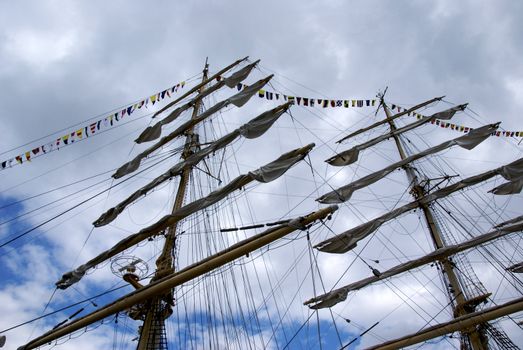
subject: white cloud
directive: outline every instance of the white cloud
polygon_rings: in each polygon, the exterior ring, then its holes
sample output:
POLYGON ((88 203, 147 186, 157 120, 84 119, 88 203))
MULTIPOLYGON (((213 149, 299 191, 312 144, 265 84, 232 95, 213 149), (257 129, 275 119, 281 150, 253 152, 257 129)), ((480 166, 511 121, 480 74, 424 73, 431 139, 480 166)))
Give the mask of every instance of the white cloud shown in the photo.
MULTIPOLYGON (((0 96, 1 150, 6 150, 150 94, 199 72, 206 56, 210 59, 212 72, 244 54, 263 61, 250 82, 275 69, 274 88, 301 96, 344 98, 369 98, 388 85, 390 101, 407 106, 445 93, 449 101, 470 102, 472 111, 458 115, 455 122, 474 126, 502 119, 508 129, 520 127, 521 87, 521 5, 508 2, 481 5, 439 1, 431 7, 405 2, 386 4, 379 2, 286 2, 183 4, 140 4, 92 2, 79 4, 49 1, 28 6, 21 2, 0 5, 0 80, 5 92, 0 96)), ((275 182, 255 187, 233 207, 228 205, 207 211, 214 220, 208 225, 203 224, 206 213, 184 222, 177 263, 181 267, 227 246, 254 231, 223 234, 216 229, 267 222, 307 213, 319 207, 313 200, 331 188, 322 184, 327 177, 332 188, 381 168, 387 162, 398 158, 392 143, 382 144, 374 151, 363 151, 359 165, 338 171, 322 162, 336 152, 376 135, 365 135, 341 146, 333 143, 348 131, 353 131, 383 117, 370 109, 355 110, 307 109, 294 106, 293 119, 285 116, 263 138, 235 143, 219 176, 225 181, 275 158, 282 152, 310 142, 318 144, 311 156, 316 173, 303 163, 275 182)), ((94 231, 86 245, 81 247, 98 215, 172 164, 174 160, 98 198, 100 202, 64 215, 58 222, 26 236, 17 251, 1 257, 5 275, 0 300, 12 317, 0 321, 2 328, 39 316, 60 274, 94 256, 164 212, 177 180, 139 201, 111 225, 94 231)), ((180 289, 180 311, 205 311, 220 319, 219 306, 205 310, 204 296, 226 306, 228 299, 232 310, 222 311, 226 317, 238 313, 240 305, 262 306, 259 319, 277 322, 281 316, 286 330, 310 316, 301 303, 314 295, 307 244, 302 231, 300 240, 283 240, 251 264, 246 257, 230 271, 207 278, 192 290, 189 284, 180 289)), ((136 129, 147 126, 149 117, 1 173, 0 195, 20 199, 119 166, 145 147, 132 145, 131 137, 115 141, 136 129)), ((385 284, 360 291, 333 310, 367 327, 386 316, 374 333, 390 338, 421 327, 424 323, 391 289, 414 298, 416 310, 440 311, 429 294, 434 293, 447 303, 434 268, 416 272, 415 276, 391 280, 398 289, 385 284)), ((361 255, 365 262, 382 270, 433 249, 418 215, 403 216, 400 224, 386 224, 361 255)), ((349 203, 341 207, 328 224, 337 234, 409 200, 404 175, 399 172, 365 190, 359 191, 349 203)), ((490 227, 489 217, 496 221, 520 214, 521 195, 509 200, 467 192, 441 204, 473 229, 464 233, 455 222, 448 229, 461 238, 490 227), (472 201, 484 212, 473 210, 472 201)), ((442 176, 442 169, 465 176, 505 163, 522 155, 512 141, 494 138, 472 151, 446 152, 436 166, 424 161, 416 165, 433 177, 442 176)), ((69 202, 55 204, 15 225, 0 227, 0 238, 41 222, 95 192, 71 194, 83 186, 92 186, 98 179, 25 202, 23 210, 30 210, 65 196, 69 202)), ((207 125, 205 137, 212 141, 275 103, 255 99, 239 112, 235 108, 207 125)), ((316 290, 330 289, 355 258, 354 254, 336 255, 317 254, 318 269, 314 266, 316 290)), ((119 281, 106 266, 87 276, 77 288, 88 296, 119 281)), ((102 328, 62 347, 93 349, 110 347, 112 328, 102 328)), ((427 125, 418 135, 407 134, 412 150, 459 135, 427 125)), ((490 292, 498 287, 500 271, 473 263, 490 292)), ((358 258, 338 286, 370 275, 370 268, 358 258)), ((130 252, 153 264, 161 246, 158 240, 130 252)), ((186 199, 197 199, 207 189, 197 181, 205 174, 198 170, 186 199)), ((8 333, 10 344, 24 344, 33 325, 8 333)), ((55 307, 82 297, 76 290, 57 293, 55 307)), ((504 263, 519 257, 517 241, 506 241, 504 263)), ((62 321, 63 313, 38 325, 33 336, 62 321)), ((518 292, 504 279, 498 298, 510 298, 518 292)), ((325 228, 310 233, 313 244, 334 234, 325 228)), ((358 333, 334 314, 342 332, 358 333)), ((364 336, 362 346, 380 341, 373 335, 364 336)), ((506 330, 518 341, 522 336, 513 326, 506 330)), ((321 321, 332 322, 330 312, 320 312, 321 321)), ((219 161, 209 163, 212 174, 218 173, 219 161)), ((224 334, 217 333, 216 344, 225 345, 224 334)), ((446 348, 446 341, 425 348, 446 348)), ((425 113, 447 107, 443 102, 425 113)), ((273 333, 263 326, 264 340, 273 333)), ((231 335, 239 328, 228 325, 231 335)), ((441 321, 449 317, 448 313, 441 313, 441 321)), ((484 256, 473 256, 484 263, 484 256)))
POLYGON ((27 30, 14 33, 8 36, 4 44, 4 49, 6 54, 12 56, 13 59, 23 62, 32 66, 38 70, 42 70, 51 64, 58 64, 70 55, 74 47, 77 36, 73 33, 64 33, 60 35, 55 35, 58 33, 40 33, 36 31, 31 31, 27 30))

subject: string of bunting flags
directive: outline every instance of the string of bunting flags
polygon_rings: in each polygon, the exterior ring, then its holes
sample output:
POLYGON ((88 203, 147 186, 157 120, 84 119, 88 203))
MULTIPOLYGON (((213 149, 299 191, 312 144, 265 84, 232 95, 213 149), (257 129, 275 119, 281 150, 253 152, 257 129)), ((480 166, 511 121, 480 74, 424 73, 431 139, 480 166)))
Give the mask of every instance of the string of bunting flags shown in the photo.
MULTIPOLYGON (((269 91, 262 89, 258 91, 258 97, 270 100, 280 100, 280 98, 285 101, 294 101, 295 104, 310 107, 314 107, 316 106, 326 108, 337 108, 342 107, 346 108, 353 107, 367 107, 376 105, 376 99, 325 99, 302 97, 288 95, 269 91)), ((240 91, 249 86, 242 83, 237 83, 237 90, 240 91)), ((219 76, 215 79, 219 81, 223 78, 219 76)))
MULTIPOLYGON (((340 108, 367 107, 376 105, 376 99, 319 99, 303 97, 292 96, 264 90, 259 90, 258 97, 270 100, 274 99, 278 100, 281 98, 286 101, 294 101, 295 104, 307 107, 340 108)), ((431 124, 456 131, 466 133, 467 133, 474 128, 457 124, 439 120, 431 120, 431 124)), ((523 137, 523 131, 497 131, 493 133, 493 136, 502 137, 500 136, 511 137, 523 137)), ((399 112, 406 111, 407 109, 392 103, 391 108, 399 112)), ((407 116, 413 116, 420 119, 426 116, 424 116, 415 112, 410 112, 407 116)), ((241 90, 247 87, 249 85, 239 83, 236 89, 241 90)), ((221 79, 219 76, 217 80, 221 79)))
MULTIPOLYGON (((154 104, 166 98, 170 98, 172 93, 174 93, 185 86, 185 80, 171 87, 148 97, 138 102, 123 108, 119 111, 111 114, 106 117, 77 129, 40 146, 9 159, 0 162, 0 169, 2 170, 26 162, 30 162, 32 159, 95 135, 104 129, 110 128, 127 116, 131 115, 135 111, 143 107, 147 108, 149 103, 154 104)), ((324 99, 293 96, 265 90, 262 89, 258 91, 258 97, 270 100, 277 100, 292 101, 297 105, 308 107, 337 108, 353 108, 372 107, 376 106, 377 99, 324 99)), ((430 123, 434 125, 460 132, 467 133, 474 128, 466 126, 439 120, 432 120, 430 123)), ((519 137, 523 137, 523 131, 496 131, 492 136, 519 137)), ((408 109, 391 103, 391 110, 401 112, 408 109)), ((421 120, 425 116, 415 112, 411 112, 407 114, 421 120)), ((240 83, 236 86, 238 91, 245 89, 248 85, 240 83)), ((219 81, 223 78, 219 76, 215 79, 219 81)))
MULTIPOLYGON (((434 125, 438 126, 442 128, 445 128, 464 133, 468 133, 471 130, 473 130, 473 128, 466 126, 436 119, 429 122, 434 125)), ((523 137, 523 131, 510 131, 506 130, 502 131, 498 130, 498 131, 492 133, 492 136, 503 137, 501 136, 508 137, 523 137)), ((396 105, 391 103, 391 110, 399 112, 406 111, 407 109, 396 105)), ((415 112, 411 112, 406 115, 416 117, 418 120, 423 118, 427 116, 425 116, 415 112)))
POLYGON ((112 127, 119 122, 126 116, 130 116, 134 112, 142 108, 148 108, 149 103, 154 104, 166 98, 170 98, 172 94, 177 92, 185 86, 185 80, 169 88, 145 98, 138 102, 123 108, 115 113, 112 113, 106 117, 79 128, 42 145, 22 153, 12 158, 0 162, 0 169, 2 170, 26 162, 30 162, 32 159, 59 149, 100 133, 101 131, 112 127))

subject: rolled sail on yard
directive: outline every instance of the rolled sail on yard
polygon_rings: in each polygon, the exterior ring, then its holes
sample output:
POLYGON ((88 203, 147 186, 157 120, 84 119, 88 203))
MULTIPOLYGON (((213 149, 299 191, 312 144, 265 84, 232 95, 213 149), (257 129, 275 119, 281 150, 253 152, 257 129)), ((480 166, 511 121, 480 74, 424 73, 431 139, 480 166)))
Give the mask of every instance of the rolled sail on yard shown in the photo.
POLYGON ((424 196, 417 200, 395 209, 375 219, 319 243, 314 247, 321 251, 332 253, 344 253, 356 247, 357 242, 368 236, 378 229, 382 224, 418 207, 420 203, 427 204, 433 201, 447 196, 462 189, 478 184, 495 176, 500 175, 508 180, 518 178, 523 173, 523 158, 509 164, 462 180, 456 183, 433 192, 424 196))
MULTIPOLYGON (((230 76, 220 81, 202 92, 190 101, 172 111, 167 117, 159 121, 155 124, 146 128, 135 141, 137 144, 154 140, 160 137, 162 126, 170 123, 179 117, 181 113, 187 110, 191 107, 198 101, 214 92, 224 86, 233 87, 235 86, 246 78, 259 61, 258 59, 257 61, 244 67, 230 76)), ((208 115, 212 114, 216 112, 227 104, 223 104, 223 101, 214 106, 220 106, 219 108, 211 109, 204 113, 209 113, 208 115), (208 111, 212 110, 212 112, 208 111)))
MULTIPOLYGON (((399 274, 448 257, 455 254, 478 246, 503 237, 511 233, 518 232, 523 230, 523 220, 519 219, 510 225, 507 225, 459 244, 447 246, 436 250, 422 257, 404 263, 396 266, 386 271, 381 272, 378 276, 369 277, 334 290, 306 301, 304 304, 309 305, 313 309, 319 309, 333 306, 340 302, 346 300, 348 292, 360 289, 378 281, 395 276, 399 274)), ((512 271, 511 267, 506 269, 512 271)), ((521 271, 523 273, 523 264, 521 271)))
POLYGON ((185 131, 209 117, 231 103, 235 104, 242 103, 238 106, 243 106, 247 101, 273 77, 273 75, 260 80, 251 86, 232 96, 224 100, 219 102, 195 118, 188 121, 168 135, 164 137, 158 142, 139 154, 134 158, 120 167, 112 176, 113 178, 118 179, 137 170, 142 160, 152 153, 165 145, 177 137, 183 134, 185 131))
POLYGON ((286 103, 263 113, 237 129, 217 140, 207 147, 191 155, 186 159, 178 163, 143 187, 136 191, 119 204, 109 209, 92 224, 97 227, 103 226, 113 221, 127 206, 159 185, 173 177, 179 175, 185 169, 194 166, 210 154, 228 145, 241 135, 249 139, 255 138, 264 134, 285 111, 290 107, 290 103, 286 103))
POLYGON ((344 137, 335 143, 341 143, 346 140, 350 138, 358 135, 362 133, 370 130, 376 127, 386 123, 394 120, 400 117, 411 113, 418 109, 426 106, 437 101, 441 100, 446 96, 440 96, 442 97, 437 97, 419 104, 412 107, 408 109, 398 113, 384 120, 379 121, 371 125, 364 128, 358 130, 344 137))
POLYGON ((440 119, 449 120, 457 111, 466 109, 467 104, 463 104, 441 112, 436 113, 431 116, 423 118, 415 122, 393 131, 389 133, 375 138, 336 155, 326 160, 327 163, 334 166, 345 166, 353 163, 357 161, 359 156, 360 151, 377 144, 393 136, 396 136, 408 131, 412 130, 435 119, 440 119))
POLYGON ((314 147, 314 143, 301 148, 296 149, 282 155, 277 159, 261 167, 257 170, 238 177, 225 186, 194 202, 188 204, 175 211, 171 214, 165 216, 155 223, 143 229, 137 233, 129 236, 120 241, 116 245, 72 271, 65 273, 60 280, 55 284, 59 289, 65 289, 77 282, 84 276, 87 270, 103 262, 146 239, 157 234, 188 216, 211 205, 216 203, 224 198, 232 192, 241 188, 253 181, 264 182, 262 183, 273 181, 282 175, 295 164, 303 159, 310 151, 314 147))
POLYGON ((410 156, 402 160, 392 164, 385 168, 376 172, 370 174, 349 184, 328 193, 318 198, 317 201, 321 203, 328 204, 341 203, 349 200, 355 191, 370 185, 380 180, 395 170, 424 157, 441 151, 456 145, 469 150, 474 148, 490 136, 498 128, 499 123, 484 126, 473 130, 467 134, 445 142, 421 152, 410 156))
POLYGON ((153 118, 167 110, 195 92, 200 90, 201 87, 211 82, 218 77, 219 77, 242 62, 248 59, 248 56, 234 62, 211 76, 200 83, 193 87, 188 91, 180 97, 166 105, 156 112, 154 113, 153 118))

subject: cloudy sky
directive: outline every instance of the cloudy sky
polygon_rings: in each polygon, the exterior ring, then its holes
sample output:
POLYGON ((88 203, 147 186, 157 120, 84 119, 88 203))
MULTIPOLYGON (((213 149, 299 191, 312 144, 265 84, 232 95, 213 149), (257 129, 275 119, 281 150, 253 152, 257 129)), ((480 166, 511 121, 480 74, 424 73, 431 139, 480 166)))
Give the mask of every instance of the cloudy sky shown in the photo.
MULTIPOLYGON (((523 4, 516 1, 349 1, 262 1, 197 1, 184 6, 165 1, 155 3, 115 1, 111 2, 19 1, 0 3, 0 51, 1 115, 0 161, 12 158, 143 98, 185 80, 187 89, 195 84, 207 56, 213 73, 239 58, 261 59, 260 67, 245 81, 249 84, 269 74, 276 74, 268 89, 296 96, 339 99, 371 98, 388 86, 387 101, 406 107, 444 94, 445 100, 426 112, 441 110, 457 103, 471 103, 455 122, 474 127, 501 120, 503 130, 523 130, 523 122, 519 114, 523 106, 523 32, 520 20, 523 4)), ((419 276, 396 279, 352 296, 347 304, 315 315, 309 323, 303 323, 311 313, 301 304, 322 288, 329 289, 369 276, 370 260, 382 260, 376 267, 383 269, 432 249, 416 213, 399 225, 390 225, 358 259, 355 254, 317 257, 317 264, 310 259, 304 234, 298 235, 294 246, 284 244, 259 260, 246 258, 221 277, 256 276, 260 291, 272 291, 276 295, 264 304, 257 331, 247 331, 257 348, 318 347, 317 323, 323 328, 324 348, 338 348, 380 320, 375 330, 354 344, 358 347, 374 344, 449 318, 449 312, 438 313, 447 302, 434 269, 423 270, 419 276), (289 268, 293 277, 276 288, 272 283, 282 280, 289 268), (295 342, 289 342, 301 324, 308 324, 295 342), (389 239, 398 245, 398 250, 390 249, 389 239), (281 317, 283 325, 275 332, 274 327, 281 317), (354 261, 348 275, 337 281, 354 261)), ((122 284, 105 265, 74 289, 56 293, 46 309, 58 276, 168 212, 176 179, 130 208, 114 226, 91 231, 91 223, 102 212, 173 164, 178 155, 152 170, 33 231, 13 243, 0 248, 1 269, 0 304, 3 308, 0 331, 122 284)), ((222 155, 230 172, 222 176, 224 181, 242 172, 253 170, 291 149, 316 142, 311 160, 316 172, 303 163, 275 183, 253 186, 240 199, 237 218, 219 206, 222 224, 246 225, 302 215, 320 207, 313 200, 330 189, 377 170, 396 157, 392 143, 383 145, 352 169, 329 169, 322 161, 344 147, 333 143, 346 131, 353 131, 383 117, 370 108, 352 110, 293 107, 292 117, 284 116, 268 134, 258 140, 238 141, 222 155)), ((149 122, 156 105, 132 115, 124 125, 0 173, 0 242, 27 231, 111 185, 110 172, 144 148, 131 142, 149 122), (23 199, 90 177, 94 178, 27 200, 23 199)), ((443 163, 421 164, 436 178, 450 162, 449 175, 467 176, 521 158, 520 138, 495 138, 469 152, 445 153, 443 163)), ((402 190, 408 183, 400 172, 339 209, 331 228, 339 233, 411 199, 402 190), (389 191, 387 197, 376 196, 375 191, 389 191)), ((478 216, 475 235, 492 226, 467 203, 474 200, 495 222, 520 215, 521 196, 510 200, 474 195, 458 200, 460 212, 478 216)), ((74 343, 78 350, 108 348, 118 334, 120 348, 132 349, 136 324, 120 318, 125 326, 106 325, 87 333, 74 343)), ((232 108, 205 127, 207 140, 214 140, 277 103, 254 98, 241 113, 232 108)), ((468 257, 486 286, 501 303, 519 295, 512 286, 518 283, 485 266, 485 257, 479 253, 468 257)), ((15 348, 67 318, 76 308, 8 332, 8 349, 15 348)), ((460 135, 428 125, 408 140, 423 143, 410 149, 420 149, 460 135)), ((211 327, 195 315, 203 314, 200 306, 186 302, 187 320, 193 330, 211 327)), ((152 247, 141 247, 135 252, 153 265, 161 242, 155 239, 152 247)), ((502 242, 507 254, 499 258, 506 264, 522 255, 516 253, 517 241, 502 242)), ((522 345, 523 332, 510 320, 503 321, 507 334, 522 345)), ((187 250, 180 251, 180 268, 206 255, 197 250, 195 257, 187 250)), ((200 295, 207 294, 220 279, 210 275, 208 284, 202 281, 200 295)), ((427 348, 447 348, 456 343, 447 339, 423 345, 427 348)), ((207 192, 196 177, 189 199, 207 192)), ((259 305, 264 296, 238 296, 247 304, 259 305)), ((226 90, 205 102, 207 107, 235 91, 226 90)), ((172 321, 170 332, 181 342, 180 322, 172 321)), ((312 242, 332 236, 324 226, 312 242)), ((206 348, 210 344, 199 338, 190 346, 206 348)), ((206 240, 195 233, 190 248, 206 240)), ((220 169, 220 159, 208 162, 211 169, 220 169)), ((217 337, 214 344, 228 345, 230 340, 217 337)), ((184 286, 190 296, 199 285, 184 286)), ((239 325, 226 324, 232 335, 239 325)), ((225 246, 232 241, 222 240, 214 249, 225 246)), ((112 299, 103 297, 95 301, 101 305, 112 299)), ((201 222, 191 228, 205 230, 201 222)), ((356 141, 378 135, 369 133, 356 141)), ((442 202, 447 210, 453 204, 442 202)), ((95 308, 86 304, 86 312, 95 308)))

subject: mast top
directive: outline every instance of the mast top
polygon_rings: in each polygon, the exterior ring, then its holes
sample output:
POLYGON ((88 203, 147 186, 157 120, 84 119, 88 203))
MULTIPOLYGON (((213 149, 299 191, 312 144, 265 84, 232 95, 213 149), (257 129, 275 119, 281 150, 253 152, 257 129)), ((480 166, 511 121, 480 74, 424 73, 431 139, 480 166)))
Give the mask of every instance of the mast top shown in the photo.
POLYGON ((203 72, 204 76, 206 77, 208 73, 209 64, 208 63, 208 57, 207 55, 205 62, 203 72))

